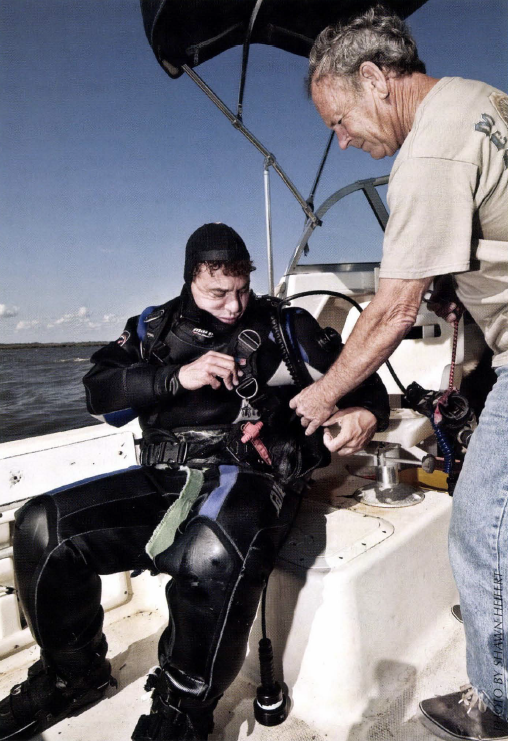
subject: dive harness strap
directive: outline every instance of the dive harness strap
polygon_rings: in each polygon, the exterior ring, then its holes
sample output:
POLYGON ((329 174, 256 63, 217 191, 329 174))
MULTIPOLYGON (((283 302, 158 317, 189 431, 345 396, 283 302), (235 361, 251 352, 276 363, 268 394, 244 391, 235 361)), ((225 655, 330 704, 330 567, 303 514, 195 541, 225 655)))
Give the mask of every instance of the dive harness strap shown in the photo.
MULTIPOLYGON (((233 424, 226 433, 208 440, 192 438, 192 434, 158 442, 144 444, 140 453, 140 464, 147 466, 165 465, 175 467, 184 465, 190 460, 215 458, 220 461, 230 460, 230 455, 237 463, 254 464, 259 461, 271 469, 274 463, 270 448, 262 438, 261 429, 264 425, 269 438, 273 440, 273 429, 275 418, 281 416, 281 403, 275 392, 268 388, 260 389, 257 378, 256 354, 262 343, 261 335, 254 329, 243 329, 238 336, 235 347, 230 349, 237 361, 243 360, 241 381, 235 390, 242 400, 253 408, 262 419, 240 425, 233 424)), ((274 340, 281 352, 283 360, 298 391, 312 381, 300 353, 300 348, 294 333, 292 311, 281 312, 282 300, 271 297, 263 297, 269 312, 271 328, 274 340)), ((145 358, 153 352, 153 346, 166 324, 165 311, 159 310, 153 313, 149 312, 144 320, 152 324, 150 335, 145 341, 145 358)), ((309 440, 305 439, 306 447, 314 447, 309 440)), ((299 434, 303 432, 297 419, 299 434)), ((293 472, 297 477, 298 465, 293 472)))
POLYGON ((165 464, 168 465, 184 465, 192 451, 188 448, 197 448, 194 452, 198 452, 197 446, 189 445, 187 440, 181 441, 168 441, 150 444, 143 446, 140 453, 140 464, 146 466, 152 466, 165 464))
POLYGON ((209 458, 220 455, 227 444, 231 435, 231 429, 206 432, 204 436, 197 430, 185 432, 181 431, 177 434, 173 431, 174 439, 142 444, 140 455, 140 464, 147 466, 168 465, 177 467, 183 465, 190 460, 209 458))
MULTIPOLYGON (((143 444, 140 453, 140 463, 144 466, 165 466, 175 468, 185 465, 205 461, 210 464, 219 463, 229 464, 234 463, 252 465, 261 457, 258 448, 252 441, 252 437, 259 438, 248 425, 232 425, 230 429, 208 440, 190 434, 179 439, 143 444)), ((268 461, 264 459, 269 466, 268 461)))

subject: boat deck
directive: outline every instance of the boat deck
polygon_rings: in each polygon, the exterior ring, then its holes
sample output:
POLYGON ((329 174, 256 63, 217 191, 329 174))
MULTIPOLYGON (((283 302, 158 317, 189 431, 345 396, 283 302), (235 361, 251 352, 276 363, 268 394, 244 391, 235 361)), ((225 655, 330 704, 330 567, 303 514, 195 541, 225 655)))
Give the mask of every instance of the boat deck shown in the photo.
MULTIPOLYGON (((293 709, 285 723, 272 729, 259 726, 254 719, 252 704, 259 675, 256 652, 259 630, 259 615, 251 634, 249 650, 242 672, 223 697, 215 713, 216 729, 210 741, 431 741, 434 737, 417 721, 418 701, 427 697, 457 690, 466 680, 463 628, 450 613, 454 598, 448 566, 444 561, 446 528, 449 516, 449 498, 444 492, 427 492, 424 503, 403 509, 379 510, 331 492, 335 507, 320 501, 319 482, 314 493, 318 500, 306 499, 294 529, 283 550, 268 591, 267 610, 268 634, 273 640, 277 678, 287 681, 293 709), (301 563, 304 551, 308 562, 301 563), (381 538, 376 528, 386 533, 381 538), (393 563, 401 564, 394 572, 393 563)), ((35 738, 48 741, 128 741, 139 716, 149 711, 150 699, 144 688, 145 676, 156 662, 157 642, 165 623, 164 578, 144 574, 132 580, 133 599, 105 614, 112 672, 118 682, 101 702, 62 722, 35 738)), ((0 691, 5 695, 12 685, 25 678, 28 667, 38 658, 38 647, 32 646, 3 658, 0 691)), ((340 492, 352 490, 358 482, 351 476, 341 483, 340 492)))
MULTIPOLYGON (((421 725, 417 718, 418 702, 423 698, 456 690, 465 680, 463 627, 450 614, 447 618, 453 627, 453 635, 448 645, 421 674, 405 663, 387 659, 384 665, 379 666, 380 694, 370 700, 361 720, 348 728, 337 724, 336 735, 322 735, 291 713, 283 725, 266 729, 255 722, 252 708, 255 686, 240 675, 224 696, 215 713, 216 728, 209 741, 345 741, 432 741, 436 738, 421 725)), ((159 636, 164 624, 164 618, 159 609, 148 612, 141 612, 112 624, 108 629, 109 655, 119 688, 110 690, 102 701, 73 717, 68 718, 33 739, 40 741, 128 741, 139 716, 150 708, 149 695, 143 689, 146 674, 153 665, 159 636)), ((13 684, 25 678, 28 667, 38 657, 38 650, 33 647, 3 661, 0 689, 3 697, 13 684)))
MULTIPOLYGON (((315 473, 316 483, 304 503, 270 580, 267 603, 267 628, 274 647, 276 678, 286 683, 292 706, 287 722, 270 730, 255 723, 252 704, 259 678, 257 643, 260 636, 259 615, 254 625, 243 670, 222 699, 215 714, 216 729, 210 741, 429 741, 435 738, 416 720, 418 701, 430 696, 455 691, 467 681, 463 629, 450 612, 457 596, 447 557, 447 532, 452 502, 445 492, 428 491, 422 503, 406 508, 380 509, 359 503, 350 495, 366 481, 350 473, 337 456, 330 467, 315 473)), ((149 696, 143 691, 146 675, 156 662, 157 641, 166 619, 163 576, 151 577, 146 573, 132 580, 129 575, 105 577, 106 627, 113 673, 119 684, 101 702, 35 737, 47 741, 128 741, 139 716, 149 711, 149 696)), ((12 562, 7 531, 17 502, 52 486, 136 463, 132 430, 112 431, 100 426, 1 446, 0 477, 5 504, 3 565, 12 562)), ((1 599, 2 655, 0 691, 4 696, 15 683, 22 681, 39 652, 15 615, 15 595, 6 595, 1 599)))

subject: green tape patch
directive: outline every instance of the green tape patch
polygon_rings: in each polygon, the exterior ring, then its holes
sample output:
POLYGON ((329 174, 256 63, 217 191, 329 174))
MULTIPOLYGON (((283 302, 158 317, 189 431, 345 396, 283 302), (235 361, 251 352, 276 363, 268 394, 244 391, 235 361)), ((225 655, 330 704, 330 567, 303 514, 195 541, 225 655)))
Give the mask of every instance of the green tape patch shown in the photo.
POLYGON ((176 532, 180 524, 187 518, 192 506, 201 492, 204 480, 204 475, 201 470, 193 469, 186 467, 179 469, 187 472, 187 478, 178 499, 172 504, 155 530, 145 548, 146 552, 153 561, 157 555, 159 555, 173 544, 176 532))

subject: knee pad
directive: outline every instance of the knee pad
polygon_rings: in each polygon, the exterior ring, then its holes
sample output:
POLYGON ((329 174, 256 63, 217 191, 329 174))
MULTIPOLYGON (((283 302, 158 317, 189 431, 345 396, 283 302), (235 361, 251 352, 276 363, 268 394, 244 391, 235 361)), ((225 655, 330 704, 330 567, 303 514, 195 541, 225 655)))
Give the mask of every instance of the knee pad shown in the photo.
POLYGON ((44 554, 54 537, 53 531, 56 520, 54 505, 50 498, 46 496, 42 496, 28 502, 16 513, 13 540, 14 560, 16 568, 29 561, 31 565, 36 565, 44 554))
POLYGON ((222 583, 227 584, 239 566, 240 560, 233 548, 218 529, 203 519, 194 521, 185 531, 171 546, 156 557, 155 562, 159 570, 172 576, 178 581, 180 588, 194 592, 205 590, 212 584, 222 583))

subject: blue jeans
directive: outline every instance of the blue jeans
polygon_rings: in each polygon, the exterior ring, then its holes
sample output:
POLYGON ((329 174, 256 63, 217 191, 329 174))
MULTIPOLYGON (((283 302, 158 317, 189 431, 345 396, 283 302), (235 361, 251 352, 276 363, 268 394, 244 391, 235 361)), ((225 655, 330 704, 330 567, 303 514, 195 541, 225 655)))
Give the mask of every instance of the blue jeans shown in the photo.
POLYGON ((449 546, 451 564, 459 592, 467 644, 467 669, 470 682, 490 709, 504 718, 508 718, 507 692, 508 688, 508 442, 508 365, 496 369, 498 379, 489 395, 478 426, 471 439, 454 496, 449 546))

